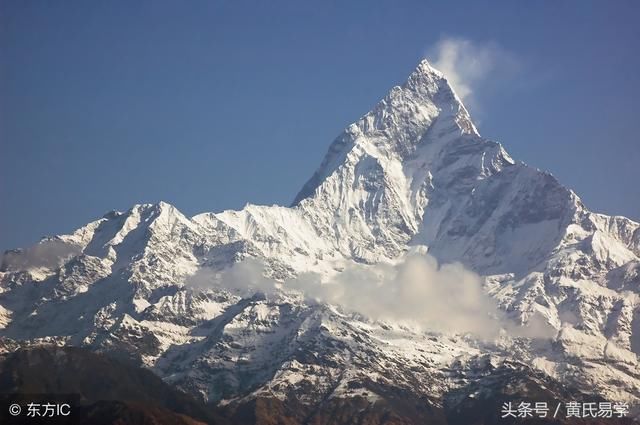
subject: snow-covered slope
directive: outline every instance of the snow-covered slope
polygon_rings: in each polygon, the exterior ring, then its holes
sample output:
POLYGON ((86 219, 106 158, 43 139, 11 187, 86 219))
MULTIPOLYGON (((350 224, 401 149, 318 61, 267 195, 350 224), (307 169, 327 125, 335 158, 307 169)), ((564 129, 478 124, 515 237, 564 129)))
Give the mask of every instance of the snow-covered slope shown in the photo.
POLYGON ((137 359, 177 385, 209 401, 224 404, 241 403, 267 395, 278 400, 291 400, 311 406, 335 398, 361 397, 375 405, 377 385, 427 395, 437 403, 449 392, 469 383, 469 371, 493 369, 500 364, 526 364, 558 382, 617 401, 637 402, 640 395, 640 318, 638 314, 640 275, 640 225, 623 217, 610 217, 588 211, 575 193, 561 185, 552 175, 512 160, 500 144, 481 137, 445 77, 423 60, 404 84, 395 88, 369 112, 338 135, 318 169, 296 197, 291 207, 247 205, 243 210, 201 214, 190 219, 169 204, 137 205, 125 212, 112 212, 70 234, 48 238, 33 248, 6 252, 1 263, 0 321, 3 350, 41 342, 79 345, 137 359), (330 279, 353 263, 368 265, 391 262, 415 246, 423 246, 442 263, 460 262, 485 278, 485 289, 510 317, 528 329, 540 326, 552 330, 550 340, 504 337, 496 341, 478 341, 471 336, 428 333, 399 323, 376 321, 288 293, 249 296, 216 285, 216 276, 249 257, 264 263, 266 277, 280 282, 311 271, 330 279))

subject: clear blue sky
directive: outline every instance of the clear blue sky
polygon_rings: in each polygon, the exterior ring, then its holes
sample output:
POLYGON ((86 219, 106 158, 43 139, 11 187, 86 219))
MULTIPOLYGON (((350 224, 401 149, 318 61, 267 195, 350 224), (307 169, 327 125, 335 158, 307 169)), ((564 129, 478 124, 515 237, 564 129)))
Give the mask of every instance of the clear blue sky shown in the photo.
POLYGON ((288 204, 318 165, 330 142, 345 126, 369 110, 393 85, 402 82, 419 60, 445 38, 467 40, 475 51, 489 46, 499 53, 493 71, 474 83, 471 110, 483 135, 502 142, 514 158, 552 172, 595 210, 640 219, 640 141, 638 105, 640 94, 640 1, 492 1, 488 2, 366 1, 48 1, 0 0, 0 249, 30 245, 44 235, 68 232, 113 209, 124 210, 136 203, 166 200, 187 214, 241 207, 246 203, 288 204))

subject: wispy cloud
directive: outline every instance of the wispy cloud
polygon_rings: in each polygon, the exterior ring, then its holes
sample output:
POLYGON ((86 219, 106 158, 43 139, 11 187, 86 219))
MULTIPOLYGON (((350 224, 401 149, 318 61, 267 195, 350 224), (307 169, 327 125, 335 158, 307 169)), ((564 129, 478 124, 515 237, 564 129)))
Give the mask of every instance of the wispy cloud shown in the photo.
POLYGON ((519 67, 519 62, 514 54, 506 50, 496 43, 492 42, 482 43, 459 37, 444 37, 428 50, 426 55, 435 68, 443 72, 460 98, 473 109, 479 109, 478 100, 476 94, 479 88, 490 83, 494 80, 502 79, 513 74, 519 67))
POLYGON ((224 287, 244 297, 260 292, 270 297, 276 297, 283 291, 296 291, 309 300, 339 306, 346 311, 362 314, 373 319, 409 323, 432 331, 450 333, 469 333, 483 339, 492 339, 504 331, 513 336, 548 337, 553 335, 554 331, 541 321, 533 321, 523 328, 507 318, 494 299, 485 292, 482 285, 482 278, 458 263, 441 265, 430 255, 414 253, 404 257, 394 264, 362 265, 354 263, 347 265, 343 271, 327 280, 316 273, 307 273, 281 283, 264 277, 264 266, 260 261, 250 258, 221 272, 214 272, 203 269, 187 280, 187 285, 200 291, 214 285, 224 287))
POLYGON ((290 286, 300 290, 308 297, 331 304, 342 306, 344 309, 359 313, 374 319, 405 322, 411 322, 426 329, 441 332, 470 333, 483 337, 495 337, 501 328, 499 318, 501 314, 495 301, 483 292, 481 278, 458 263, 440 266, 432 256, 420 254, 413 254, 405 257, 395 264, 382 264, 371 266, 353 264, 326 284, 320 284, 317 275, 304 275, 291 282, 290 286))
POLYGON ((80 247, 58 240, 44 240, 27 249, 10 251, 5 252, 2 258, 2 263, 0 266, 0 270, 8 270, 13 271, 44 267, 49 268, 56 268, 63 264, 70 258, 80 254, 80 247))

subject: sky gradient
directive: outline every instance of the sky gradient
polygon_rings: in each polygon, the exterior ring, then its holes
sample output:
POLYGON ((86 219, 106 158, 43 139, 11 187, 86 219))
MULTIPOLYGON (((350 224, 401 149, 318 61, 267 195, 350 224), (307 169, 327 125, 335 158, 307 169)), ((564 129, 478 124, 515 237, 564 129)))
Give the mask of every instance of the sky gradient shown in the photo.
POLYGON ((117 1, 109 2, 0 0, 0 250, 29 245, 45 235, 67 233, 113 209, 125 210, 137 203, 168 201, 186 214, 240 208, 247 203, 288 205, 319 164, 329 145, 342 129, 368 111, 393 85, 400 84, 424 56, 450 69, 482 135, 501 142, 513 158, 553 173, 594 211, 640 219, 640 148, 637 100, 640 96, 640 3, 632 1, 467 2, 464 6, 422 1, 373 2, 117 1))

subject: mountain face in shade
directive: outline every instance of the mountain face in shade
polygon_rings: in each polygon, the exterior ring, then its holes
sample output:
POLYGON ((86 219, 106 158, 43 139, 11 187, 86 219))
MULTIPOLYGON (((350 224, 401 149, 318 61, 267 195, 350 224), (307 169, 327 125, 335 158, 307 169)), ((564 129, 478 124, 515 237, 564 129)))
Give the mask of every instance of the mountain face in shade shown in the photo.
MULTIPOLYGON (((21 404, 26 414, 28 403, 67 403, 71 414, 67 416, 58 415, 55 419, 46 418, 36 423, 134 425, 146 424, 167 425, 186 425, 228 423, 218 419, 203 405, 165 383, 150 371, 76 347, 60 347, 46 345, 20 350, 0 356, 0 394, 14 394, 4 397, 8 402, 21 404)), ((39 419, 23 415, 17 418, 10 417, 3 403, 0 419, 3 423, 33 423, 39 419)))
MULTIPOLYGON (((168 203, 137 205, 125 212, 112 212, 70 234, 48 238, 30 249, 7 251, 2 258, 0 303, 1 349, 6 352, 43 343, 80 346, 128 359, 150 368, 167 382, 240 418, 245 412, 306 412, 290 423, 330 423, 326 415, 339 418, 345 411, 370 412, 373 418, 409 409, 399 402, 408 397, 439 418, 452 393, 488 382, 486 375, 526 369, 567 388, 614 402, 637 403, 640 396, 638 294, 640 283, 640 225, 624 217, 611 217, 589 211, 575 193, 561 185, 552 175, 513 160, 499 143, 482 138, 444 75, 423 60, 403 85, 394 87, 372 110, 347 128, 334 140, 320 166, 288 207, 247 205, 243 210, 186 216, 168 203), (364 267, 389 264, 419 248, 443 263, 459 262, 483 278, 484 289, 507 317, 525 330, 541 324, 551 331, 548 338, 526 338, 518 331, 489 342, 451 332, 426 332, 398 322, 375 320, 284 292, 266 297, 234 291, 195 277, 215 276, 246 260, 263 263, 265 277, 280 282, 313 272, 330 280, 355 263, 364 267)), ((495 393, 498 387, 486 386, 484 391, 495 393)))
MULTIPOLYGON (((285 402, 273 397, 257 397, 246 403, 226 406, 207 406, 172 388, 148 370, 77 347, 57 347, 50 344, 20 350, 0 356, 0 419, 3 424, 118 425, 240 425, 260 423, 300 424, 304 423, 323 424, 390 424, 423 423, 449 425, 474 423, 491 424, 518 423, 500 419, 501 404, 508 400, 514 400, 513 388, 518 388, 517 394, 551 402, 559 399, 594 400, 574 389, 570 390, 558 383, 525 367, 501 367, 487 373, 471 384, 446 394, 442 405, 426 397, 421 397, 408 391, 386 387, 370 380, 353 384, 385 396, 371 406, 365 397, 357 396, 346 399, 338 398, 327 400, 318 409, 295 401, 285 402), (28 403, 67 403, 70 415, 39 418, 29 417, 24 414, 14 417, 8 413, 8 404, 21 404, 26 414, 28 403)), ((607 419, 606 424, 632 424, 631 419, 619 420, 607 419)), ((558 423, 551 420, 539 420, 534 423, 558 423)))

